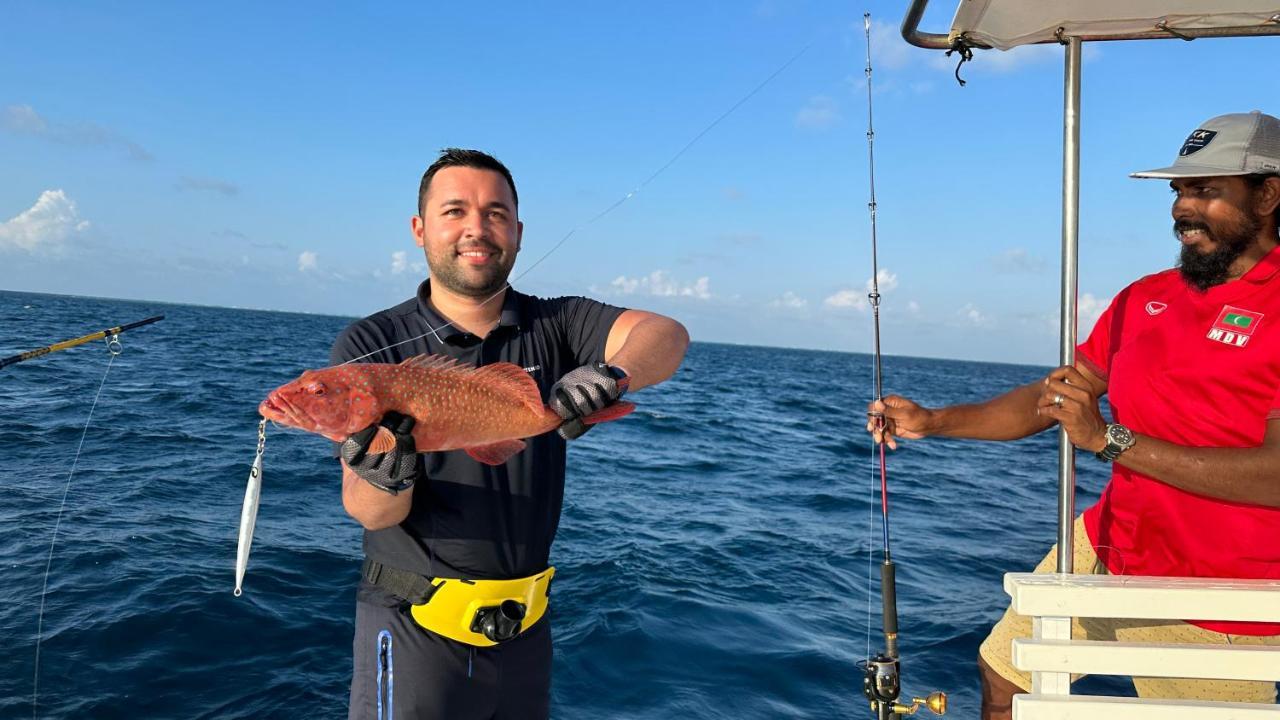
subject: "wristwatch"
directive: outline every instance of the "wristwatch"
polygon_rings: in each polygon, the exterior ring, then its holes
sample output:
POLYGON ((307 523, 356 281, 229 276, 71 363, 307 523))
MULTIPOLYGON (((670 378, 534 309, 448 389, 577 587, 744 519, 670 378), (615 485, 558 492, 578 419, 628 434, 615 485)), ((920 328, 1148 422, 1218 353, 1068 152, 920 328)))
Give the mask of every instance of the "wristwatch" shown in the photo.
POLYGON ((1106 426, 1105 435, 1106 444, 1104 448, 1095 454, 1098 459, 1110 462, 1115 460, 1119 455, 1133 446, 1137 440, 1134 433, 1126 427, 1117 423, 1111 423, 1106 426))

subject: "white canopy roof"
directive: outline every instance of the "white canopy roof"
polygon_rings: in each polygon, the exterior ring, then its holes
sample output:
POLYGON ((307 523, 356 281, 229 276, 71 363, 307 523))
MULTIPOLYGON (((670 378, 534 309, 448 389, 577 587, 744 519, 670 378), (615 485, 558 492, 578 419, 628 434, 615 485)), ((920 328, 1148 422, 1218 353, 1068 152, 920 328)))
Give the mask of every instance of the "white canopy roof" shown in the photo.
POLYGON ((1087 40, 1122 39, 1170 35, 1165 29, 1194 34, 1198 32, 1232 28, 1243 32, 1226 34, 1280 34, 1280 0, 961 0, 952 25, 951 35, 953 39, 962 34, 971 41, 1005 50, 1021 45, 1055 41, 1057 29, 1063 28, 1066 36, 1078 36, 1087 40))

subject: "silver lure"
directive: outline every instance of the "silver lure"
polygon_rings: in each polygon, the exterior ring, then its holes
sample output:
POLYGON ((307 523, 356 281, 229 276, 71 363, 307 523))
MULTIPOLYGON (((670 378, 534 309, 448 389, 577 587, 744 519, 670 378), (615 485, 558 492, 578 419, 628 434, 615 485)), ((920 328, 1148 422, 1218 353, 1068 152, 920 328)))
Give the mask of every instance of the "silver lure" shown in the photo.
POLYGON ((259 505, 262 477, 262 461, 265 443, 265 419, 259 423, 257 452, 248 477, 242 508, 236 559, 234 597, 242 596, 242 583, 247 567, 259 505))

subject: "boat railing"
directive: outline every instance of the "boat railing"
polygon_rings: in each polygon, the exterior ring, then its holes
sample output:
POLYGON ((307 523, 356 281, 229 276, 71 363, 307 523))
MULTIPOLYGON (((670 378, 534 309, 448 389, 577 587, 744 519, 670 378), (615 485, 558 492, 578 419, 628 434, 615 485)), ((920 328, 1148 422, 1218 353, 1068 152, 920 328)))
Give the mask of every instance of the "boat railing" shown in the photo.
POLYGON ((1013 665, 1032 674, 1032 693, 1013 696, 1013 720, 1155 720, 1257 720, 1280 718, 1280 706, 1233 702, 1145 699, 1124 697, 1071 695, 1071 674, 1088 674, 1280 682, 1280 647, 1221 644, 1150 644, 1071 639, 1072 617, 1122 618, 1127 619, 1280 622, 1280 581, 1127 576, 1008 573, 1003 588, 1010 595, 1014 612, 1033 618, 1033 638, 1013 640, 1013 665))

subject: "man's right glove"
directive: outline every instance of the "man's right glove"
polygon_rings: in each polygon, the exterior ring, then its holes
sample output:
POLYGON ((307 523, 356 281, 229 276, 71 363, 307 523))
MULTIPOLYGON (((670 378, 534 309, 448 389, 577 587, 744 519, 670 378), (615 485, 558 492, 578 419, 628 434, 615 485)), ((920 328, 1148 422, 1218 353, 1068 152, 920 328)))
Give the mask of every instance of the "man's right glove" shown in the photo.
POLYGON ((411 433, 415 421, 413 417, 394 412, 386 412, 379 424, 372 425, 349 436, 340 446, 340 455, 353 472, 376 488, 394 495, 412 487, 418 476, 418 461, 415 442, 411 433), (394 439, 394 445, 383 452, 370 452, 370 446, 385 444, 388 432, 394 439), (382 440, 374 442, 381 434, 382 440))
POLYGON ((582 423, 582 418, 592 414, 617 401, 628 390, 629 376, 622 369, 600 362, 596 362, 576 368, 565 375, 553 386, 550 393, 549 404, 565 421, 557 431, 565 440, 573 440, 586 433, 593 426, 582 423))

